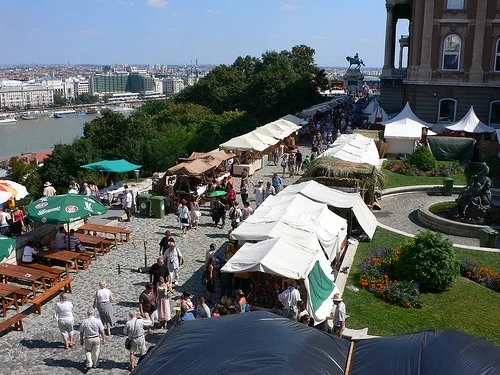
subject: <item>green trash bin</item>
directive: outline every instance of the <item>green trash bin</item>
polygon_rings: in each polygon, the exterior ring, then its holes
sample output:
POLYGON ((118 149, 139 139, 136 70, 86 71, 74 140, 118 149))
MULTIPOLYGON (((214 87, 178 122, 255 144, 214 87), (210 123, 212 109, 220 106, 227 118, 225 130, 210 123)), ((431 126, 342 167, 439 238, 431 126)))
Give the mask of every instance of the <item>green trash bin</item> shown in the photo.
POLYGON ((151 212, 151 216, 154 218, 163 218, 164 216, 164 208, 165 198, 162 196, 153 196, 150 198, 151 212))
POLYGON ((153 195, 145 193, 138 196, 139 207, 139 211, 140 215, 145 216, 150 216, 150 200, 153 195))
POLYGON ((483 247, 496 248, 496 245, 498 233, 497 231, 491 228, 483 228, 485 229, 480 229, 480 247, 483 247))
POLYGON ((453 190, 454 179, 448 177, 443 179, 443 195, 446 196, 452 196, 453 190))

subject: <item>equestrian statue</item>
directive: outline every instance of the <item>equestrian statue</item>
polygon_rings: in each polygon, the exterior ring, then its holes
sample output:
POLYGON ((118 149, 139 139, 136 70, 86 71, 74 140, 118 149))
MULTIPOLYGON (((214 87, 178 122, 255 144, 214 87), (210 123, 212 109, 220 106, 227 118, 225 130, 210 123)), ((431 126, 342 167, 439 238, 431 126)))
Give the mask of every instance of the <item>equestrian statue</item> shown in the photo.
POLYGON ((358 53, 356 53, 354 57, 347 56, 346 59, 350 64, 348 70, 351 70, 351 68, 354 64, 354 70, 360 70, 361 68, 361 66, 365 66, 363 60, 359 59, 358 53))

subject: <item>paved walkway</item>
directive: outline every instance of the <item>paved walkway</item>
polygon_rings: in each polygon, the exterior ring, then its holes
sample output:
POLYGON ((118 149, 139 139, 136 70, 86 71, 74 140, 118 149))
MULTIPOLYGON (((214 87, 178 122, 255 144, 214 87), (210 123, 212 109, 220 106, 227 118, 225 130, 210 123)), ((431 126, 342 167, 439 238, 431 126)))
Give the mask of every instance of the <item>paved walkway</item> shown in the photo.
MULTIPOLYGON (((219 249, 225 243, 230 224, 228 219, 224 229, 213 228, 207 204, 201 208, 202 214, 198 230, 190 230, 186 236, 182 237, 178 228, 176 215, 170 214, 160 219, 134 217, 130 223, 118 224, 133 230, 132 242, 120 246, 104 256, 99 256, 89 269, 71 275, 74 279, 71 299, 74 305, 75 324, 78 325, 85 317, 86 309, 91 306, 100 280, 105 279, 116 298, 115 313, 118 322, 111 337, 102 348, 99 368, 88 371, 93 374, 127 374, 128 354, 124 347, 123 326, 128 316, 128 310, 138 308, 138 298, 148 280, 147 275, 138 273, 137 268, 144 266, 144 247, 146 247, 148 265, 154 264, 159 248, 158 244, 167 229, 171 230, 186 261, 180 272, 181 283, 177 288, 173 300, 177 300, 184 289, 195 294, 194 300, 205 292, 201 282, 201 275, 207 250, 213 241, 219 249)), ((0 374, 35 375, 81 374, 84 368, 84 352, 80 344, 68 350, 64 350, 57 326, 53 319, 53 307, 57 299, 53 299, 43 306, 41 315, 31 314, 24 321, 25 332, 11 331, 0 337, 2 352, 0 363, 0 374)), ((268 166, 250 177, 250 181, 270 180, 273 172, 281 170, 281 167, 268 166)), ((147 341, 152 344, 158 342, 165 330, 157 330, 147 336, 147 341)), ((283 179, 286 185, 296 182, 297 177, 283 179)), ((113 211, 117 217, 123 213, 118 209, 113 211)), ((305 147, 301 147, 304 153, 311 153, 305 147)), ((250 200, 254 201, 254 196, 250 193, 250 200)))
MULTIPOLYGON (((458 195, 454 195, 450 197, 446 197, 425 192, 408 192, 388 195, 383 197, 381 203, 382 211, 373 211, 378 221, 383 224, 395 229, 412 234, 417 234, 428 229, 418 220, 418 208, 439 202, 455 200, 458 195)), ((453 243, 468 246, 479 246, 479 239, 442 234, 453 243)))

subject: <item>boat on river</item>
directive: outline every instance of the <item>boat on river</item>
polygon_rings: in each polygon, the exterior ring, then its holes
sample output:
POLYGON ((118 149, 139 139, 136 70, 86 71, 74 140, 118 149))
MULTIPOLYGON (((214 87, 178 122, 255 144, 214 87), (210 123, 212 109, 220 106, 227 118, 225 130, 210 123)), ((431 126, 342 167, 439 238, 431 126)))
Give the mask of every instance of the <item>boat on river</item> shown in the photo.
POLYGON ((0 118, 0 124, 7 123, 14 123, 18 121, 14 118, 8 117, 10 118, 0 118))
POLYGON ((61 111, 57 111, 53 112, 53 117, 56 118, 61 118, 79 116, 85 116, 86 114, 86 112, 78 112, 74 110, 65 110, 61 111))
POLYGON ((31 115, 23 115, 22 114, 21 119, 26 120, 37 120, 38 118, 37 116, 31 115))

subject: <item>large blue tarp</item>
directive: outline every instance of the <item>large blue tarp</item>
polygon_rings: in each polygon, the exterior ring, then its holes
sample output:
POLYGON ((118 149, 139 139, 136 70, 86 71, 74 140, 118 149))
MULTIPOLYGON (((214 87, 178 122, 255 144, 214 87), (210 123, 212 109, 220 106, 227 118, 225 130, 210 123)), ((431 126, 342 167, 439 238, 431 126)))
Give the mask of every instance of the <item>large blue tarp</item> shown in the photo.
POLYGON ((107 172, 114 173, 123 173, 135 170, 140 168, 143 166, 139 165, 133 164, 123 159, 118 160, 104 160, 97 162, 81 166, 81 168, 86 169, 97 171, 107 172))

